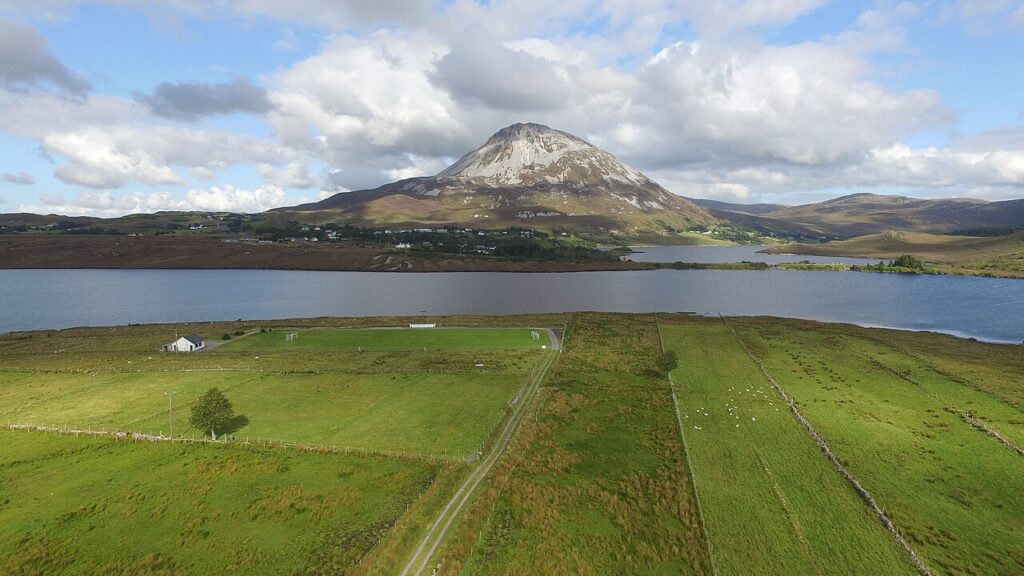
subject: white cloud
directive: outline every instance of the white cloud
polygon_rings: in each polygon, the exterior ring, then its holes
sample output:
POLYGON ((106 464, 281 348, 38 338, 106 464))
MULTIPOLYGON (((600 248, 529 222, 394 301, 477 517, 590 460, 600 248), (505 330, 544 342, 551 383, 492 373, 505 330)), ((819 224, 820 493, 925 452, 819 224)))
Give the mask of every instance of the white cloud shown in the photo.
POLYGON ((300 162, 296 162, 279 169, 270 164, 264 163, 256 164, 255 169, 263 178, 265 182, 277 187, 303 189, 312 187, 314 184, 314 180, 309 174, 306 165, 300 162))
POLYGON ((410 155, 406 166, 390 170, 386 173, 389 179, 395 181, 415 177, 435 175, 447 167, 448 163, 443 159, 438 158, 422 157, 410 155))
POLYGON ((276 107, 268 117, 283 144, 318 156, 328 164, 343 170, 346 187, 355 188, 382 183, 386 171, 409 166, 409 156, 441 157, 466 144, 468 139, 455 115, 457 110, 450 95, 430 82, 429 75, 437 60, 447 50, 443 44, 429 37, 381 31, 366 37, 343 36, 332 39, 318 54, 274 75, 269 81, 273 87, 270 96, 276 107))
POLYGON ((825 4, 829 0, 706 0, 699 2, 683 3, 682 10, 704 37, 715 36, 752 27, 763 27, 787 24, 801 15, 811 11, 825 4))
POLYGON ((112 126, 88 128, 74 132, 51 134, 43 138, 43 146, 47 153, 67 161, 56 168, 56 175, 65 182, 93 188, 118 188, 135 181, 151 185, 184 185, 185 181, 174 168, 179 167, 190 169, 197 175, 209 179, 219 170, 234 165, 250 163, 278 164, 295 158, 295 154, 266 140, 227 132, 195 130, 170 126, 112 126))
MULTIPOLYGON (((679 193, 751 200, 760 194, 865 186, 921 186, 945 191, 1021 189, 1020 131, 993 132, 931 148, 913 148, 904 143, 921 130, 955 125, 955 118, 935 91, 898 89, 880 79, 890 70, 877 62, 914 53, 904 26, 941 10, 948 21, 971 23, 1024 20, 1024 6, 1008 0, 956 0, 933 5, 881 2, 864 11, 843 31, 813 41, 781 46, 759 40, 760 31, 787 24, 825 4, 826 0, 713 0, 706 2, 587 0, 391 1, 271 0, 176 0, 154 10, 208 17, 239 15, 315 25, 335 30, 315 54, 266 74, 256 83, 202 84, 190 80, 161 86, 144 103, 72 90, 76 76, 34 40, 46 64, 13 84, 0 63, 0 131, 37 140, 57 164, 56 175, 67 183, 94 188, 186 186, 194 179, 214 181, 231 166, 249 166, 263 177, 263 188, 253 192, 222 186, 195 190, 194 199, 136 193, 121 196, 133 207, 188 205, 198 202, 259 206, 281 189, 318 187, 321 194, 376 186, 390 180, 435 173, 504 125, 535 120, 571 132, 602 146, 679 193), (163 117, 201 121, 206 115, 239 110, 264 116, 273 133, 264 138, 167 122, 163 117), (663 32, 671 25, 689 25, 700 39, 663 45, 663 32), (308 164, 327 167, 324 175, 309 175, 308 164)), ((46 0, 31 4, 0 0, 0 12, 61 14, 77 0, 46 0)), ((123 209, 117 195, 93 193, 60 206, 113 211, 123 209)), ((294 49, 294 33, 283 26, 279 49, 294 49)), ((127 6, 152 5, 138 0, 109 0, 127 6)))
POLYGON ((217 186, 204 190, 190 190, 186 195, 185 203, 191 210, 212 211, 222 211, 254 213, 285 205, 286 197, 284 190, 274 187, 269 187, 252 190, 246 190, 227 185, 217 186))
POLYGON ((95 188, 118 188, 131 181, 140 181, 151 185, 172 184, 185 184, 184 180, 160 159, 143 150, 126 148, 117 145, 103 135, 94 133, 73 133, 48 135, 43 142, 47 152, 65 157, 70 163, 58 166, 55 175, 64 182, 95 188))
POLYGON ((242 189, 229 185, 225 185, 202 189, 189 190, 181 200, 168 192, 135 193, 116 195, 110 191, 82 191, 69 200, 59 196, 42 196, 38 204, 22 204, 18 210, 28 212, 74 216, 114 217, 132 213, 166 211, 204 211, 254 213, 286 205, 286 196, 282 188, 266 187, 250 190, 242 189))

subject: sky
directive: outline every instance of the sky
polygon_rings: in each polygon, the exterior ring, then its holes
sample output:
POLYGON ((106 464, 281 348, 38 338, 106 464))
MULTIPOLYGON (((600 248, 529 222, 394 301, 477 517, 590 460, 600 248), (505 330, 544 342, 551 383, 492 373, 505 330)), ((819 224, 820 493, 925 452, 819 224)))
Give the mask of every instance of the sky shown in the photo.
POLYGON ((862 191, 932 198, 964 196, 994 200, 1024 197, 1024 0, 829 1, 825 0, 490 0, 107 0, 0 0, 0 211, 106 216, 163 210, 259 211, 438 172, 507 124, 534 121, 575 134, 611 152, 679 195, 739 202, 806 203, 862 191))

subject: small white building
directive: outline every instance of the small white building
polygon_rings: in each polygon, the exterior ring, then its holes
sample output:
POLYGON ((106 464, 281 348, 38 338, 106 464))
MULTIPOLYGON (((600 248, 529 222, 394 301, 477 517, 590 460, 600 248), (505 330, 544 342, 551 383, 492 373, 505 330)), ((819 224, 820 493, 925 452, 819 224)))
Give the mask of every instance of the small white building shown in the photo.
POLYGON ((195 335, 188 335, 179 338, 173 342, 162 346, 162 350, 166 352, 193 352, 205 348, 205 342, 201 336, 195 335))

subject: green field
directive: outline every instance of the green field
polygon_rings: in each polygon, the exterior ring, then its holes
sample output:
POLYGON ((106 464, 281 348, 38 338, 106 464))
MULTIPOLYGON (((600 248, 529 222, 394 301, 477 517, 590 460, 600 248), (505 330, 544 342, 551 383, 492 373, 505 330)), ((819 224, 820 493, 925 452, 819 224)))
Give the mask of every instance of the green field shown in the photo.
POLYGON ((7 575, 67 575, 288 574, 342 573, 355 567, 440 472, 437 464, 389 459, 317 454, 294 451, 143 443, 12 431, 0 433, 0 477, 0 573, 7 575))
POLYGON ((369 329, 324 329, 298 330, 278 329, 272 332, 256 333, 229 343, 217 350, 250 351, 287 350, 296 351, 414 351, 418 350, 437 351, 479 351, 539 348, 550 343, 546 332, 526 329, 500 328, 436 328, 432 329, 373 328, 369 329), (286 341, 287 334, 296 334, 297 338, 292 341, 286 341), (532 333, 537 333, 540 339, 534 339, 532 333))
POLYGON ((231 399, 240 418, 227 432, 239 437, 462 458, 478 450, 501 417, 505 405, 522 385, 542 353, 530 330, 499 329, 383 330, 321 329, 301 331, 299 341, 284 342, 285 331, 256 333, 212 350, 190 354, 158 354, 121 362, 117 368, 132 366, 136 369, 25 371, 0 373, 0 421, 54 427, 170 434, 171 415, 166 392, 175 391, 174 431, 176 435, 202 435, 188 426, 188 405, 210 387, 217 386, 231 399), (180 363, 193 360, 195 367, 171 369, 164 362, 180 363), (321 367, 302 368, 307 357, 319 358, 321 367), (360 341, 375 349, 355 352, 360 341), (431 337, 435 339, 426 353, 421 350, 431 337), (274 355, 253 356, 266 350, 274 355), (285 371, 274 370, 283 366, 295 367, 285 371), (221 368, 220 363, 238 367, 221 368))
POLYGON ((187 438, 200 433, 187 426, 189 403, 213 385, 224 391, 240 416, 231 432, 238 440, 215 445, 129 441, 11 430, 0 433, 0 574, 399 574, 437 516, 480 462, 464 457, 502 444, 494 439, 544 353, 528 327, 568 323, 562 352, 526 410, 518 433, 451 526, 425 575, 625 574, 908 575, 916 572, 907 555, 794 416, 760 369, 759 360, 936 576, 1024 574, 1024 457, 963 421, 964 411, 1017 445, 1024 445, 1024 355, 1020 346, 983 344, 944 336, 779 319, 581 313, 570 317, 466 318, 464 324, 496 328, 415 330, 365 328, 368 324, 403 326, 406 319, 319 319, 307 321, 103 328, 0 335, 0 422, 168 434, 168 391, 175 391, 174 433, 187 438), (250 334, 196 355, 155 352, 172 332, 211 335, 238 330, 250 334), (320 452, 281 446, 282 442, 339 448, 320 452), (241 443, 271 438, 275 448, 241 443))
POLYGON ((436 455, 465 456, 478 449, 499 418, 506 403, 525 380, 526 375, 422 374, 270 374, 247 371, 174 373, 170 372, 84 375, 51 374, 33 375, 0 373, 0 416, 7 422, 93 430, 116 430, 170 434, 167 391, 175 390, 174 434, 194 437, 206 433, 189 427, 189 404, 211 386, 218 386, 231 400, 238 415, 246 418, 228 432, 240 437, 436 455))
POLYGON ((719 575, 745 575, 756 565, 758 574, 867 574, 888 575, 915 573, 886 531, 834 469, 736 341, 731 331, 720 321, 695 322, 663 326, 662 333, 666 348, 678 352, 681 362, 673 373, 689 454, 719 575))
POLYGON ((442 556, 440 574, 482 575, 487 574, 711 574, 710 561, 703 537, 665 377, 653 368, 660 349, 654 316, 588 314, 575 316, 567 332, 565 352, 541 393, 539 404, 495 476, 495 484, 467 514, 466 526, 452 537, 450 549, 442 556))
MULTIPOLYGON (((987 421, 1008 437, 1020 439, 1024 433, 1024 418, 1019 410, 966 379, 953 376, 898 344, 907 336, 896 332, 772 320, 742 320, 735 323, 740 334, 798 403, 800 408, 858 480, 873 494, 914 548, 936 574, 1018 574, 1024 572, 1024 458, 988 436, 965 424, 958 412, 972 409, 980 420, 987 421)), ((1024 379, 1012 364, 1001 366, 1006 384, 1016 383, 1018 393, 1024 379)), ((988 345, 978 349, 994 351, 986 360, 996 364, 1007 346, 988 345)), ((956 339, 923 335, 917 341, 942 341, 952 348, 958 347, 956 339)))

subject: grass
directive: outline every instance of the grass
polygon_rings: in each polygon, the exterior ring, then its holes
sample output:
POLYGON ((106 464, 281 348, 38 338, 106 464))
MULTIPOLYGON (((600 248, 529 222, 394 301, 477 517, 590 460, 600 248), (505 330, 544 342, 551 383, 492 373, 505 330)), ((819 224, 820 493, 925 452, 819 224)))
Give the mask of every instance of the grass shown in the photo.
MULTIPOLYGON (((0 419, 66 427, 166 431, 168 390, 175 390, 175 432, 187 431, 187 403, 211 386, 221 387, 246 419, 234 434, 407 453, 411 458, 246 447, 117 442, 105 439, 0 430, 0 574, 341 573, 384 576, 398 572, 471 466, 457 459, 483 446, 541 354, 527 330, 366 330, 370 324, 397 326, 438 319, 318 319, 301 321, 81 329, 0 335, 0 419), (154 350, 175 331, 208 335, 261 328, 274 328, 199 354, 160 354, 154 350), (419 340, 425 334, 444 335, 443 350, 419 340), (300 331, 299 341, 285 345, 284 332, 300 331)), ((536 397, 508 451, 454 526, 437 558, 438 574, 908 574, 914 569, 793 417, 721 321, 678 315, 655 315, 587 314, 572 315, 562 355, 536 397), (683 445, 667 375, 661 370, 661 336, 679 360, 674 376, 688 452, 683 445)), ((963 410, 1017 444, 1024 444, 1024 359, 1019 346, 985 344, 943 336, 780 319, 740 318, 729 321, 862 485, 870 492, 935 574, 1024 574, 1024 459, 960 419, 963 410)), ((563 316, 442 319, 445 325, 541 326, 559 323, 563 316)))
MULTIPOLYGON (((541 356, 541 341, 533 340, 530 329, 508 327, 424 330, 348 328, 353 322, 393 325, 417 321, 404 319, 323 320, 79 329, 0 335, 0 420, 61 427, 168 433, 167 391, 175 390, 174 433, 189 435, 188 403, 212 385, 223 389, 239 414, 236 436, 357 448, 384 453, 378 456, 323 454, 251 447, 116 443, 108 439, 80 438, 13 431, 0 434, 13 439, 0 464, 17 482, 0 487, 0 536, 9 546, 0 545, 0 574, 64 573, 74 574, 313 573, 394 574, 467 470, 460 458, 481 448, 503 416, 507 404, 541 356), (154 350, 172 334, 198 332, 209 337, 238 330, 250 333, 214 350, 193 354, 162 354, 154 350), (284 333, 300 331, 299 341, 284 346, 284 333), (58 500, 40 504, 50 492, 61 495, 58 500)), ((487 320, 499 325, 514 319, 487 320)))
POLYGON ((186 373, 172 372, 83 375, 50 374, 34 375, 0 373, 0 419, 6 422, 97 430, 116 430, 169 433, 167 390, 175 390, 175 433, 190 436, 206 433, 189 428, 189 404, 210 387, 218 386, 234 404, 235 412, 248 420, 230 431, 237 436, 431 455, 462 457, 478 449, 500 417, 503 408, 527 376, 455 374, 267 374, 247 371, 186 373))
MULTIPOLYGON (((223 389, 241 417, 228 431, 236 436, 461 458, 478 450, 503 414, 504 408, 542 354, 529 329, 421 329, 306 329, 295 342, 284 342, 285 330, 251 334, 212 350, 192 354, 130 353, 99 367, 92 356, 108 354, 93 341, 57 342, 59 354, 47 355, 50 339, 9 340, 8 357, 23 370, 0 372, 0 421, 70 428, 170 433, 167 391, 175 391, 174 431, 178 434, 203 434, 188 427, 189 404, 213 385, 223 389), (353 351, 364 344, 367 352, 353 351)), ((117 341, 108 337, 105 341, 115 347, 117 341)))
POLYGON ((458 328, 410 329, 387 328, 383 329, 322 329, 295 331, 283 330, 253 334, 220 347, 217 351, 269 351, 273 350, 310 351, 413 351, 420 350, 439 351, 477 351, 523 349, 538 349, 543 345, 551 345, 545 332, 526 329, 490 328, 462 329, 458 328), (285 341, 286 334, 298 333, 298 338, 292 342, 285 341), (540 341, 532 338, 534 331, 540 336, 540 341))
POLYGON ((891 575, 916 573, 886 531, 826 459, 722 322, 692 318, 674 320, 685 323, 661 325, 666 348, 680 354, 680 367, 673 372, 689 454, 719 575, 772 574, 866 574, 891 575))
POLYGON ((575 316, 567 340, 568 346, 548 383, 541 389, 538 405, 494 475, 493 486, 473 504, 460 530, 449 539, 449 549, 441 556, 439 574, 710 574, 710 560, 705 547, 666 380, 653 369, 660 350, 654 316, 588 315, 575 316))
POLYGON ((394 459, 352 457, 279 450, 266 451, 221 447, 139 443, 11 431, 0 433, 4 447, 0 460, 0 573, 11 575, 52 574, 166 575, 226 573, 297 574, 343 573, 356 567, 441 471, 439 465, 394 459))
MULTIPOLYGON (((958 412, 969 408, 1008 437, 1020 439, 1024 422, 1020 410, 965 378, 954 378, 923 358, 908 353, 888 341, 890 331, 866 331, 849 327, 753 319, 735 322, 740 333, 783 386, 850 471, 876 499, 935 574, 1007 574, 1024 572, 1024 461, 1017 454, 962 421, 958 412)), ((1022 373, 1004 365, 1004 380, 1020 386, 1022 373)), ((1003 346, 988 345, 995 352, 990 359, 998 361, 1003 346)), ((894 333, 897 342, 908 336, 894 333)))
POLYGON ((1013 277, 1024 277, 1024 232, 1018 232, 1004 236, 988 237, 971 237, 908 232, 887 232, 860 236, 847 240, 811 245, 800 244, 788 245, 768 250, 768 252, 805 254, 828 256, 853 256, 884 259, 889 260, 905 254, 913 255, 923 260, 936 263, 939 272, 948 273, 1013 277))

